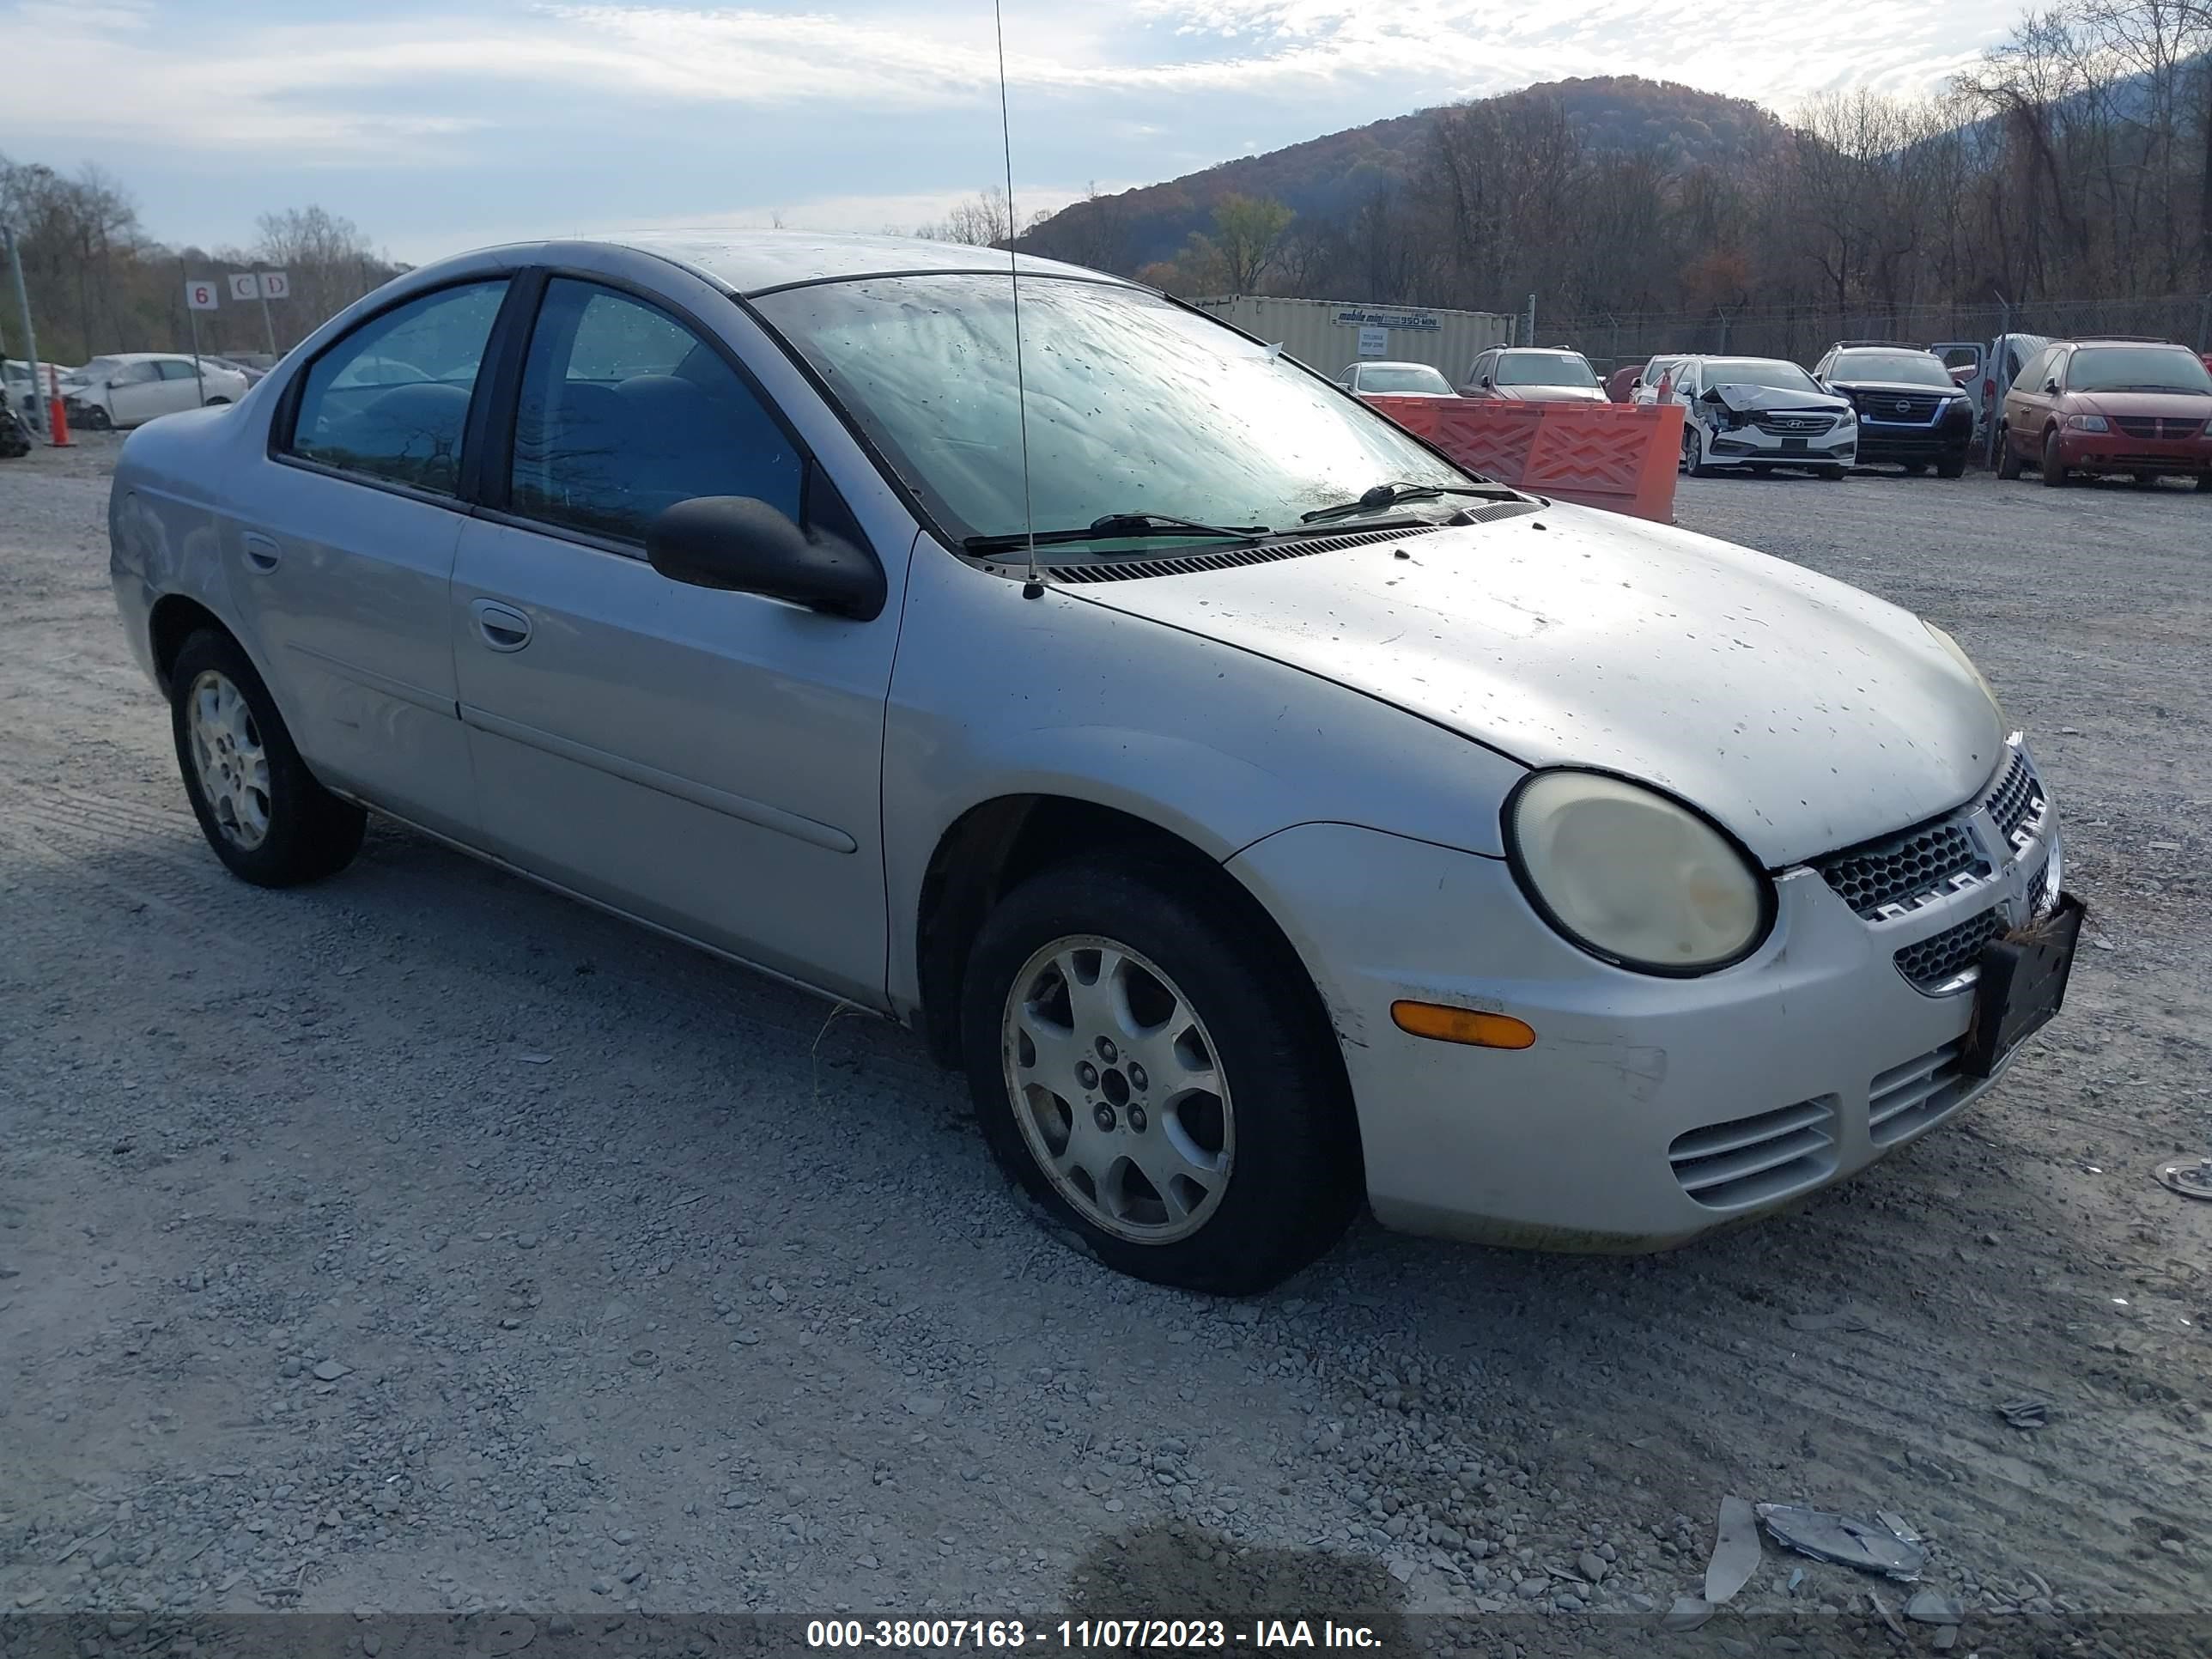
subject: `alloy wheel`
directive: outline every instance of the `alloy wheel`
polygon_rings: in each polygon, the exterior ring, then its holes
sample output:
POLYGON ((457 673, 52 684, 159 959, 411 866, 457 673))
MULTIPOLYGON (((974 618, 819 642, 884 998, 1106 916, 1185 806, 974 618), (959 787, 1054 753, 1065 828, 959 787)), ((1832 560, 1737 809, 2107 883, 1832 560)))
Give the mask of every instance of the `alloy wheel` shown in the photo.
POLYGON ((187 726, 192 756, 203 792, 223 836, 234 846, 249 851, 261 845, 270 828, 270 766, 268 755, 252 712, 236 684, 222 672, 208 669, 197 677, 188 691, 187 726))
POLYGON ((1212 1037, 1189 1000, 1162 969, 1127 946, 1103 936, 1057 938, 1035 952, 1012 981, 1002 1013, 1001 1035, 1008 1097, 1029 1151, 1056 1189, 1085 1218, 1110 1235, 1143 1244, 1165 1245, 1191 1236, 1209 1221, 1228 1188, 1235 1152, 1235 1121, 1230 1091, 1212 1037))

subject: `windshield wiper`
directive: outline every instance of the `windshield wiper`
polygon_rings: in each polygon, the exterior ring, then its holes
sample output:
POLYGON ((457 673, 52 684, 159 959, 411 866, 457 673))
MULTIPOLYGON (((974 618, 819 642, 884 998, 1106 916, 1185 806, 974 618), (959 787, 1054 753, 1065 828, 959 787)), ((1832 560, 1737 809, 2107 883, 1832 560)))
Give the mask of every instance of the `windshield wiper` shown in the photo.
POLYGON ((1355 499, 1301 514, 1300 523, 1310 524, 1383 510, 1404 501, 1454 495, 1505 500, 1516 499, 1519 493, 1501 485, 1479 486, 1444 486, 1393 483, 1376 485, 1355 499))
POLYGON ((1016 532, 972 537, 964 539, 962 546, 970 553, 984 555, 1026 549, 1032 542, 1041 547, 1093 540, 1149 537, 1203 538, 1248 540, 1268 534, 1267 526, 1221 526, 1153 512, 1104 514, 1085 526, 1025 532, 1016 532))

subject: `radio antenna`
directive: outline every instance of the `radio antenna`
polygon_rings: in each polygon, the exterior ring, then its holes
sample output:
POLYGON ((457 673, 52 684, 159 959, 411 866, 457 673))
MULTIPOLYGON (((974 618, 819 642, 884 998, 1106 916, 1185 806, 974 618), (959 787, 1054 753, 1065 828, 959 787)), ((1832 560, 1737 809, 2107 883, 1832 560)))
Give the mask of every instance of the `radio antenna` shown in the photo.
POLYGON ((1012 301, 1024 531, 1027 540, 1027 569, 1023 596, 1030 599, 1041 598, 1043 591, 1038 573, 1026 417, 1026 398, 1019 304, 1018 254, 1013 245, 1018 222, 1015 209, 1001 0, 993 0, 1001 108, 1002 145, 1004 152, 1009 265, 1012 301))

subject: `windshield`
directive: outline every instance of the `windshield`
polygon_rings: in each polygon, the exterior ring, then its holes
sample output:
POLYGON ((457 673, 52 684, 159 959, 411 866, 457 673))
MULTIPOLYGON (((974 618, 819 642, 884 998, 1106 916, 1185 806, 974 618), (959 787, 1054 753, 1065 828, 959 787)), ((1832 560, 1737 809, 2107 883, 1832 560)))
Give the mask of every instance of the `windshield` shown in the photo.
POLYGON ((1926 353, 1901 352, 1850 352, 1838 356, 1830 373, 1830 379, 1839 381, 1864 380, 1905 384, 1950 389, 1954 384, 1941 361, 1926 353))
POLYGON ((2068 391, 2154 390, 2212 394, 2212 376, 2200 360, 2182 347, 2148 346, 2085 347, 2075 350, 2067 372, 2068 391))
POLYGON ((1578 353, 1527 350, 1502 353, 1494 378, 1498 385, 1532 385, 1595 387, 1598 383, 1593 369, 1578 353))
MULTIPOLYGON (((1296 527, 1301 513, 1358 496, 1382 482, 1461 487, 1470 480, 1392 423, 1271 349, 1151 294, 1091 282, 1028 277, 1020 285, 1030 502, 1038 531, 1085 526, 1109 514, 1158 514, 1215 525, 1296 527)), ((956 538, 1017 534, 1026 529, 1009 282, 1002 275, 957 274, 886 277, 800 287, 760 297, 753 304, 816 370, 936 520, 956 538)))
POLYGON ((1451 393, 1454 389, 1437 369, 1426 366, 1363 366, 1357 375, 1359 391, 1381 394, 1404 393, 1451 393))
POLYGON ((1793 392, 1818 394, 1820 389, 1807 373, 1796 364, 1777 360, 1741 359, 1710 359, 1703 365, 1703 380, 1705 386, 1741 385, 1793 392))

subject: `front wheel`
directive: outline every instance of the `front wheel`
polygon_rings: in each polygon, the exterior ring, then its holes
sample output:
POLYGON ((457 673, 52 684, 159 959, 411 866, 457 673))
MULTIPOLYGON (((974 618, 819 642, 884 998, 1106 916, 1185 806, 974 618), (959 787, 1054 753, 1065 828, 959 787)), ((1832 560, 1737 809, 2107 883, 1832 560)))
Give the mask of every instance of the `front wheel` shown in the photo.
POLYGON ((2040 471, 2041 481, 2047 487, 2063 488, 2069 483, 2070 474, 2059 458, 2059 437, 2054 429, 2046 435, 2041 453, 2040 471))
POLYGON ((1714 470, 1705 463, 1703 430, 1693 422, 1686 422, 1683 433, 1681 470, 1692 477, 1710 477, 1714 470))
POLYGON ((2208 471, 2198 475, 2195 483, 2195 489, 2199 493, 2212 493, 2212 471, 2208 471))
POLYGON ((1941 459, 1936 465, 1936 471, 1938 477, 1945 479, 1956 479, 1963 477, 1966 467, 1966 456, 1962 453, 1957 455, 1941 459))
POLYGON ((1819 477, 1826 481, 1833 482, 1841 481, 1845 476, 1846 469, 1839 465, 1832 465, 1816 469, 1819 477))
POLYGON ((203 629, 186 640, 170 670, 174 742, 183 778, 196 817, 213 850, 232 873, 258 886, 283 887, 320 879, 345 867, 359 850, 366 827, 363 810, 331 794, 309 773, 254 665, 233 639, 213 629, 203 629))
POLYGON ((1079 1246, 1118 1272, 1194 1291, 1236 1296, 1262 1291, 1326 1251, 1344 1231, 1362 1196, 1358 1144, 1342 1066, 1323 1013, 1294 956, 1192 876, 1171 868, 1112 859, 1048 870, 1010 894, 988 917, 969 959, 962 1008, 964 1060, 985 1139, 1005 1170, 1079 1246))
POLYGON ((83 422, 88 431, 107 431, 112 429, 113 424, 112 418, 106 408, 95 404, 88 410, 83 422))
POLYGON ((2022 475, 2022 463, 2013 446, 2008 428, 2000 427, 1997 437, 1996 475, 2000 480, 2018 480, 2022 475))

